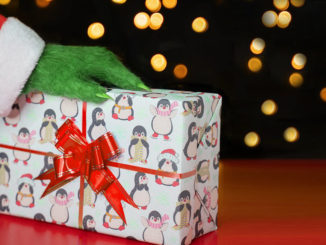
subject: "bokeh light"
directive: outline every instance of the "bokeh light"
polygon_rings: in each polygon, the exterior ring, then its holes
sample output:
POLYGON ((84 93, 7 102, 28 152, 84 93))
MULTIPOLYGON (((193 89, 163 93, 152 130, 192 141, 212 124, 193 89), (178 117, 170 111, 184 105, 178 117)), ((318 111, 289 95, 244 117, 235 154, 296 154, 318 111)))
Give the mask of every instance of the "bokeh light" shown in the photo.
POLYGON ((289 1, 287 0, 273 0, 273 3, 275 7, 279 10, 286 10, 289 6, 289 1))
POLYGON ((160 13, 153 13, 150 18, 150 22, 149 27, 153 30, 157 30, 162 26, 164 19, 163 15, 160 13))
POLYGON ((291 4, 296 7, 302 7, 304 5, 305 1, 306 0, 291 0, 291 4))
POLYGON ((198 17, 194 19, 192 23, 192 28, 195 32, 200 33, 205 32, 208 28, 208 23, 206 19, 202 17, 198 17))
POLYGON ((262 61, 260 59, 256 57, 253 57, 249 59, 248 63, 248 67, 250 71, 255 72, 259 72, 261 70, 262 66, 262 61))
POLYGON ((162 2, 164 7, 170 9, 171 9, 175 8, 177 4, 177 0, 163 0, 162 2))
POLYGON ((261 106, 261 110, 263 114, 268 115, 272 115, 276 113, 278 108, 276 103, 275 102, 275 101, 269 99, 269 100, 264 101, 261 106))
POLYGON ((8 5, 11 1, 12 0, 0 0, 0 5, 8 5))
POLYGON ((278 16, 275 11, 270 10, 265 12, 264 13, 262 16, 262 21, 265 26, 269 28, 271 28, 277 25, 278 20, 278 16))
POLYGON ((150 11, 152 12, 156 12, 160 10, 161 8, 161 4, 160 0, 146 0, 145 3, 146 8, 150 11))
POLYGON ((299 73, 295 72, 291 74, 289 78, 289 82, 291 86, 296 87, 300 87, 303 83, 304 79, 302 75, 299 73))
POLYGON ((179 79, 183 79, 187 76, 188 72, 188 71, 187 67, 183 64, 180 64, 176 65, 173 72, 174 72, 174 76, 179 79))
POLYGON ((305 55, 301 53, 298 53, 294 55, 291 61, 292 67, 297 70, 300 70, 304 68, 306 64, 307 60, 307 59, 305 55))
POLYGON ((134 18, 134 25, 139 29, 145 29, 149 26, 150 22, 150 18, 148 14, 145 12, 140 12, 136 14, 134 18))
POLYGON ((260 54, 264 51, 265 45, 265 41, 263 39, 259 38, 254 38, 256 39, 253 39, 250 45, 250 49, 252 53, 256 54, 260 54))
POLYGON ((244 143, 249 147, 253 147, 257 146, 260 142, 260 138, 258 134, 256 132, 252 131, 252 132, 247 133, 244 138, 244 143))
POLYGON ((284 139, 288 142, 294 142, 298 140, 300 136, 299 131, 294 127, 289 127, 284 131, 283 135, 284 139))
POLYGON ((283 28, 284 28, 288 27, 290 23, 292 18, 291 14, 287 11, 283 11, 281 12, 280 12, 278 16, 278 20, 277 23, 278 27, 283 28))
POLYGON ((152 57, 150 62, 153 69, 158 72, 162 72, 164 69, 165 71, 165 69, 167 65, 167 61, 165 57, 161 54, 156 54, 152 57))
POLYGON ((113 3, 120 4, 124 4, 127 0, 112 0, 113 3))
POLYGON ((98 22, 96 22, 89 25, 87 32, 87 33, 89 37, 90 38, 96 40, 94 39, 98 39, 100 38, 104 35, 105 31, 105 29, 102 23, 98 22))
POLYGON ((321 89, 320 93, 320 97, 325 103, 326 101, 326 87, 325 87, 321 89))
POLYGON ((38 7, 40 8, 44 8, 48 7, 52 0, 36 0, 35 2, 38 7))

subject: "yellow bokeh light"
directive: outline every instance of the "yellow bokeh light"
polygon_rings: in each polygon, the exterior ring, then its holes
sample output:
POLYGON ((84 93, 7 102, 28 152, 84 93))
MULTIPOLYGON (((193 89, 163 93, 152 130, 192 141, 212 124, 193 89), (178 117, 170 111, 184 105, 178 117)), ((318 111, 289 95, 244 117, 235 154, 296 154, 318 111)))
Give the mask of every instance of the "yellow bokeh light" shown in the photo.
POLYGON ((289 1, 287 0, 273 0, 273 3, 275 7, 279 10, 286 10, 289 6, 289 1))
POLYGON ((145 29, 149 26, 150 20, 149 15, 145 12, 140 12, 136 14, 134 18, 134 25, 139 29, 145 29))
POLYGON ((192 23, 192 28, 195 32, 200 33, 205 32, 208 28, 208 23, 206 19, 202 17, 198 17, 194 19, 192 23))
POLYGON ((113 3, 120 4, 124 4, 127 0, 112 0, 113 3))
POLYGON ((260 138, 258 134, 257 133, 252 131, 252 132, 247 133, 244 138, 244 143, 249 147, 253 147, 257 146, 260 142, 260 138))
POLYGON ((301 53, 298 53, 294 55, 291 61, 292 67, 297 70, 300 70, 304 68, 306 64, 307 60, 307 59, 305 55, 301 53))
POLYGON ((291 4, 296 7, 302 7, 304 5, 305 1, 306 0, 291 0, 291 4))
POLYGON ((0 0, 0 5, 8 5, 11 1, 12 0, 0 0))
POLYGON ((163 15, 160 13, 153 13, 150 18, 150 22, 149 27, 153 30, 157 30, 162 26, 164 19, 163 15))
POLYGON ((44 8, 48 6, 49 6, 49 5, 51 2, 51 0, 36 0, 35 2, 38 7, 40 8, 44 8))
POLYGON ((295 72, 291 74, 289 78, 289 82, 291 86, 296 87, 300 87, 302 84, 304 80, 303 76, 299 73, 295 72))
POLYGON ((283 28, 284 28, 288 27, 290 23, 292 18, 291 14, 287 11, 283 11, 281 12, 280 12, 278 16, 278 20, 277 23, 278 27, 283 28))
POLYGON ((271 100, 267 100, 263 102, 261 106, 261 110, 263 114, 268 115, 272 115, 276 113, 278 108, 276 103, 274 102, 276 101, 271 100))
POLYGON ((151 59, 151 65, 154 70, 160 72, 164 70, 165 70, 165 69, 167 65, 167 61, 165 57, 161 54, 155 54, 151 59))
POLYGON ((325 103, 326 101, 326 87, 322 88, 324 89, 321 89, 320 93, 320 97, 325 103))
POLYGON ((162 2, 164 7, 170 9, 175 8, 177 4, 177 0, 163 0, 162 2))
POLYGON ((300 136, 299 131, 294 127, 289 127, 284 131, 283 135, 284 139, 289 142, 294 142, 298 140, 300 136))
POLYGON ((187 67, 183 64, 180 64, 176 65, 173 72, 174 72, 174 76, 179 79, 182 79, 186 77, 188 73, 188 71, 187 67))
POLYGON ((275 11, 270 10, 265 12, 264 13, 262 17, 262 21, 263 23, 266 27, 271 28, 275 26, 276 26, 278 18, 278 16, 275 11))
POLYGON ((104 35, 105 29, 102 23, 98 22, 96 22, 89 25, 87 32, 87 33, 89 37, 90 38, 96 40, 94 39, 98 39, 100 38, 104 35))
POLYGON ((156 12, 160 10, 161 8, 161 4, 160 0, 146 0, 145 3, 146 8, 152 12, 156 12))
POLYGON ((265 45, 265 41, 263 39, 259 38, 254 38, 256 39, 253 39, 250 45, 250 49, 252 53, 256 54, 260 54, 264 51, 265 45))
POLYGON ((253 58, 250 58, 248 62, 248 66, 249 70, 253 72, 257 72, 261 70, 262 66, 262 63, 260 59, 256 57, 251 57, 253 58))

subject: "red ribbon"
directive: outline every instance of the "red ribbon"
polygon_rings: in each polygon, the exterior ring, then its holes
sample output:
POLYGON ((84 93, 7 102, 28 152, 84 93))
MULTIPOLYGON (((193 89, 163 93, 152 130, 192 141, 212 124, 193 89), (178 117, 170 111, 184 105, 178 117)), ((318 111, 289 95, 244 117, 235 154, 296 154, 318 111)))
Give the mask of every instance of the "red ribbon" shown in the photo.
POLYGON ((38 180, 49 180, 51 181, 42 195, 43 197, 56 190, 78 177, 84 177, 90 186, 96 194, 102 193, 120 217, 126 223, 124 212, 121 203, 122 200, 128 203, 137 209, 138 207, 113 174, 107 167, 105 162, 117 157, 120 153, 118 146, 110 132, 103 135, 91 143, 89 144, 78 128, 69 118, 58 130, 56 134, 57 141, 56 148, 64 154, 61 156, 54 156, 54 168, 51 169, 37 177, 38 180))

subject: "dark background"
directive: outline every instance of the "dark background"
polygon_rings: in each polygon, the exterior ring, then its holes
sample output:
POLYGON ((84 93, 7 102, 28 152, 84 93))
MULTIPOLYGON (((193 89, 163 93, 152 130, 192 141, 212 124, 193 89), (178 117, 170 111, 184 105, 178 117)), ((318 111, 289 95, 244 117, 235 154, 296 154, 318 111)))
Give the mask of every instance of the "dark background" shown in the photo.
POLYGON ((108 0, 54 0, 45 8, 39 8, 33 0, 12 0, 9 5, 0 6, 0 13, 6 16, 15 16, 38 32, 46 41, 70 45, 99 45, 106 46, 117 54, 128 67, 145 81, 150 87, 199 91, 218 92, 223 96, 221 151, 222 158, 238 157, 259 158, 326 158, 326 103, 319 98, 320 90, 326 86, 326 0, 306 0, 304 7, 296 8, 290 5, 288 10, 292 15, 291 25, 287 29, 273 28, 265 28, 260 19, 265 10, 276 10, 272 0, 179 0, 176 8, 170 10, 162 7, 160 11, 164 17, 164 23, 157 32, 150 29, 140 30, 133 25, 133 17, 141 10, 151 14, 146 8, 143 0, 129 0, 121 5, 115 4, 108 0), (264 65, 260 72, 254 74, 248 70, 247 61, 254 56, 248 47, 254 37, 262 37, 266 43, 265 51, 259 56, 264 65), (307 56, 307 64, 300 73, 304 76, 304 84, 298 88, 291 87, 287 79, 294 70, 291 65, 292 56, 299 51, 307 56), (102 39, 92 40, 87 36, 87 27, 96 20, 104 24, 106 31, 102 39), (162 53, 167 59, 167 68, 162 72, 155 72, 150 65, 150 58, 157 53, 162 53), (204 33, 195 33, 191 27, 192 20, 199 16, 205 17, 209 23, 209 29, 204 33), (272 99, 279 105, 276 115, 266 116, 261 112, 260 105, 267 99, 272 99), (257 147, 249 148, 244 143, 243 139, 248 131, 255 131, 260 135, 261 141, 257 147), (300 139, 292 144, 283 139, 283 131, 291 126, 296 127, 300 133, 300 139), (173 67, 179 63, 184 63, 188 68, 188 76, 180 81, 173 76, 173 67))

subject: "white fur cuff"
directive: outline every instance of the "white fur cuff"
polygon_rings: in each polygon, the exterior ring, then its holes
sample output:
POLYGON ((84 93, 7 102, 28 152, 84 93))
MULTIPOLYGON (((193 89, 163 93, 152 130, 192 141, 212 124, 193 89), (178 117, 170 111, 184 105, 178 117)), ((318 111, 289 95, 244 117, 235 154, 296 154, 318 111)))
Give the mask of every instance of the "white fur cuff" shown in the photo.
POLYGON ((22 23, 17 18, 9 17, 0 30, 0 89, 1 93, 0 98, 0 116, 3 117, 9 114, 12 106, 17 98, 35 67, 42 53, 45 46, 44 42, 33 30, 22 23))

